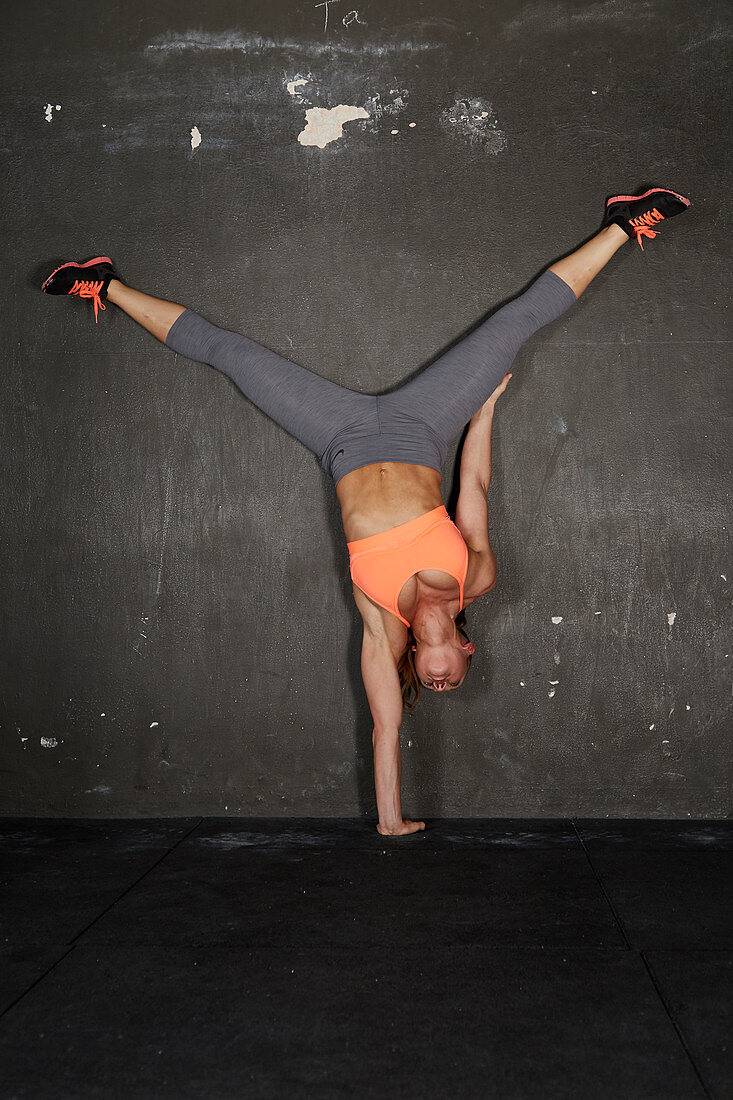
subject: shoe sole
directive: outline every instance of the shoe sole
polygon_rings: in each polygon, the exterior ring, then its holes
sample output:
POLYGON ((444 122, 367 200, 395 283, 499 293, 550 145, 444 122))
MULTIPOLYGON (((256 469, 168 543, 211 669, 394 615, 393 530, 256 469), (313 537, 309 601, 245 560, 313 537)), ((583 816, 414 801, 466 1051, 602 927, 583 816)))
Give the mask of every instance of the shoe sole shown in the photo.
POLYGON ((690 200, 672 190, 660 188, 653 188, 641 195, 632 196, 626 195, 618 195, 608 199, 606 203, 607 208, 613 203, 621 201, 635 201, 643 199, 653 194, 669 194, 677 198, 688 207, 691 205, 690 200))
POLYGON ((90 267, 102 262, 109 263, 112 267, 112 260, 108 257, 97 257, 84 263, 79 263, 75 261, 71 261, 64 264, 55 269, 44 282, 41 289, 44 291, 47 286, 58 272, 70 266, 74 267, 83 268, 90 267))

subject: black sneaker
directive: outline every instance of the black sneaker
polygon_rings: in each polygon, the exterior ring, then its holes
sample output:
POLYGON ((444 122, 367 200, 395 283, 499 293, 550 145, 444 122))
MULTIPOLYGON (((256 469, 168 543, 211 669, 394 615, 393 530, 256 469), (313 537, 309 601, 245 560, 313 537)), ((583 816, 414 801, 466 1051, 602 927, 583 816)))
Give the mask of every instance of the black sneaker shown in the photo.
POLYGON ((110 257, 97 257, 84 263, 73 261, 67 263, 54 270, 41 286, 45 293, 75 295, 85 299, 90 299, 94 302, 95 323, 98 319, 98 311, 107 309, 102 301, 106 299, 109 282, 117 276, 110 257))
POLYGON ((655 228, 659 222, 682 212, 691 205, 688 199, 668 189, 654 188, 639 196, 618 195, 608 198, 602 228, 610 224, 618 224, 630 238, 636 237, 643 252, 642 237, 654 238, 657 234, 655 228))

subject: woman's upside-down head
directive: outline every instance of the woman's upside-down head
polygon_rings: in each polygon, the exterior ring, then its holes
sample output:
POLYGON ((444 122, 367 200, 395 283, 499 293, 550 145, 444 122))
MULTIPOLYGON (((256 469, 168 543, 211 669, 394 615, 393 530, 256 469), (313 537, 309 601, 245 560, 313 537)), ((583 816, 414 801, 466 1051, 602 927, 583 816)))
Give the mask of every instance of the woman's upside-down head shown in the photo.
POLYGON ((427 623, 418 616, 409 629, 405 650, 398 664, 398 671, 405 709, 411 713, 419 700, 421 686, 440 694, 454 690, 462 684, 469 670, 476 647, 469 639, 464 628, 466 624, 465 612, 461 610, 454 621, 445 615, 446 622, 442 623, 433 615, 431 622, 427 623))

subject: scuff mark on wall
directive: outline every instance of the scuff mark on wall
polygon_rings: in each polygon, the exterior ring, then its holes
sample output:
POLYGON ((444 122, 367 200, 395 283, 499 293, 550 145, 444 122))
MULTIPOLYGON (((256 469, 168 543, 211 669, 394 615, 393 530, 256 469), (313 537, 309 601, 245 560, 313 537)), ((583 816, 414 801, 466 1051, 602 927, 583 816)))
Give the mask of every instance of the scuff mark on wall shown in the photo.
POLYGON ((494 155, 504 150, 507 145, 506 135, 499 127, 493 108, 489 102, 479 96, 455 100, 452 106, 444 109, 441 114, 441 123, 445 129, 460 138, 467 140, 472 144, 481 144, 487 153, 494 155))
POLYGON ((194 150, 200 146, 202 140, 202 136, 197 126, 194 125, 190 132, 191 138, 191 149, 194 150))
POLYGON ((57 739, 53 737, 48 737, 40 736, 40 742, 41 746, 45 748, 53 748, 57 747, 59 743, 57 739))
POLYGON ((341 104, 331 108, 310 108, 305 112, 306 126, 298 136, 298 142, 305 146, 316 146, 322 149, 331 142, 340 138, 343 133, 343 127, 346 122, 370 117, 364 108, 341 104))
POLYGON ((146 49, 164 54, 181 52, 186 50, 203 51, 235 51, 250 55, 257 55, 278 51, 320 56, 351 55, 361 57, 366 55, 381 57, 397 53, 413 54, 442 49, 441 43, 397 38, 385 42, 339 41, 324 42, 314 41, 300 41, 293 38, 276 39, 259 35, 242 35, 231 32, 210 33, 199 31, 189 31, 182 34, 167 33, 159 36, 147 45, 146 49))
POLYGON ((406 88, 393 88, 389 90, 389 95, 395 97, 391 100, 377 92, 366 100, 365 107, 371 121, 369 129, 376 130, 379 123, 383 117, 393 118, 406 109, 409 92, 406 88))

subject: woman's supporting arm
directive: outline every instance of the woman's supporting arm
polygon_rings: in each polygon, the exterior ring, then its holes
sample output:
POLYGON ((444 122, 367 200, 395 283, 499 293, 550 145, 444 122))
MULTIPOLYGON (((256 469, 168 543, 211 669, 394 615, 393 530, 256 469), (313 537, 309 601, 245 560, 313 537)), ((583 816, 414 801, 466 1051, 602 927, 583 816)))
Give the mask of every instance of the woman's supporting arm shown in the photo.
POLYGON ((424 829, 424 822, 414 822, 403 819, 401 803, 401 751, 399 733, 403 711, 403 704, 396 659, 384 632, 370 627, 365 620, 361 659, 362 676, 374 723, 372 742, 373 746, 375 787, 379 820, 377 828, 382 835, 401 835, 424 829))
POLYGON ((402 825, 401 800, 401 754, 399 734, 403 710, 402 696, 395 659, 385 635, 370 628, 365 621, 361 657, 361 671, 374 725, 372 738, 374 757, 374 776, 380 828, 390 831, 402 825))

